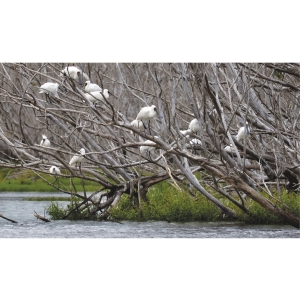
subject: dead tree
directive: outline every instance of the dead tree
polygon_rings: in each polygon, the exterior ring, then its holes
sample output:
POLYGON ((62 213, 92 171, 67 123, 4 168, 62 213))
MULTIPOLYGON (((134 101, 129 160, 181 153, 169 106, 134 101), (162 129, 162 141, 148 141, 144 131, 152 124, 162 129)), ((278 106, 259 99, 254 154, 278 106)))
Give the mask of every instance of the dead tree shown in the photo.
POLYGON ((83 70, 91 81, 110 92, 109 97, 102 96, 95 100, 95 104, 76 80, 62 75, 62 71, 68 64, 42 63, 2 63, 0 70, 0 147, 5 150, 0 155, 0 167, 29 169, 46 181, 44 174, 48 174, 51 166, 58 166, 63 172, 57 176, 55 183, 47 182, 58 190, 76 196, 82 200, 72 208, 86 210, 88 217, 108 218, 110 207, 116 206, 124 193, 145 200, 148 188, 164 180, 171 180, 175 183, 185 180, 216 205, 223 214, 237 219, 237 214, 209 192, 208 186, 227 198, 240 210, 250 213, 244 205, 244 197, 248 196, 270 212, 293 226, 299 228, 299 218, 276 204, 283 202, 272 195, 273 191, 268 186, 275 183, 277 192, 281 193, 285 189, 294 193, 299 192, 300 163, 299 106, 299 64, 257 64, 253 63, 177 64, 171 63, 143 64, 85 64, 83 70), (161 115, 151 120, 151 134, 131 124, 142 107, 154 104, 161 115), (99 187, 92 196, 78 193, 72 183, 74 177, 95 182, 99 187), (51 103, 47 102, 37 88, 46 82, 59 83, 59 97, 51 96, 51 103), (82 148, 86 149, 80 167, 69 166, 69 160, 82 148), (154 151, 151 157, 143 155, 139 149, 147 140, 154 141, 154 151), (192 119, 198 119, 200 130, 183 135, 181 131, 187 130, 192 119), (240 128, 247 125, 251 132, 238 140, 236 136, 240 128), (50 147, 43 147, 39 144, 42 134, 46 134, 51 143, 50 147), (70 178, 70 188, 59 184, 59 177, 70 178), (260 195, 262 189, 274 197, 274 203, 260 195), (196 172, 207 179, 205 185, 195 177, 196 172), (191 139, 197 139, 197 145, 190 145, 191 139), (233 196, 238 193, 238 200, 233 196))

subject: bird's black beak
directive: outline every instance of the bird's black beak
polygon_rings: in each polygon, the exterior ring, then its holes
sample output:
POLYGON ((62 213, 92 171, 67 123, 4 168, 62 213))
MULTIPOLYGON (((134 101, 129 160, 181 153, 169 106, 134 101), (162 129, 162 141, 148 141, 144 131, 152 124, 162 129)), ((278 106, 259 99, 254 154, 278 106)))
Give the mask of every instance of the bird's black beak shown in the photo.
POLYGON ((108 94, 113 96, 113 97, 117 99, 117 97, 109 91, 108 90, 108 94))
POLYGON ((249 135, 250 133, 250 131, 248 125, 246 123, 246 134, 249 135))
POLYGON ((81 86, 82 84, 82 80, 81 73, 79 72, 77 72, 78 76, 78 81, 81 86))

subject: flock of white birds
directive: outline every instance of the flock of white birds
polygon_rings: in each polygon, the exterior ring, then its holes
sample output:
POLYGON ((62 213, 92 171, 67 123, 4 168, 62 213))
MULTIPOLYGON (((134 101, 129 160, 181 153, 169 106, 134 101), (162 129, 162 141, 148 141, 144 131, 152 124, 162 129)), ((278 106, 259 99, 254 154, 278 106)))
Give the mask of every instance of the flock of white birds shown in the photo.
MULTIPOLYGON (((78 68, 74 66, 68 66, 62 70, 60 76, 65 76, 71 78, 76 81, 82 86, 83 80, 86 80, 84 86, 85 98, 95 105, 98 101, 102 101, 109 98, 109 92, 107 89, 103 89, 96 84, 90 82, 88 75, 78 68)), ((143 121, 148 121, 148 126, 149 132, 151 135, 150 124, 150 120, 158 115, 162 118, 159 114, 155 105, 151 105, 150 107, 143 107, 138 114, 135 120, 131 121, 131 126, 138 129, 144 128, 145 131, 147 127, 143 121)), ((59 98, 58 92, 59 84, 57 83, 47 82, 39 87, 39 93, 46 93, 46 99, 50 99, 50 95, 59 98)), ((190 122, 187 130, 181 130, 180 132, 184 137, 189 138, 190 134, 197 134, 200 130, 199 121, 195 118, 190 122)), ((69 165, 72 167, 83 162, 85 153, 85 149, 81 148, 78 154, 76 154, 70 159, 69 165)), ((140 153, 144 153, 147 152, 150 158, 150 152, 155 149, 156 143, 151 140, 146 140, 143 146, 140 146, 140 153)), ((246 122, 246 126, 240 128, 236 137, 239 142, 245 137, 245 134, 251 134, 248 126, 248 122, 246 122)), ((40 146, 49 147, 51 143, 47 136, 43 134, 40 146)), ((60 168, 56 166, 51 166, 49 170, 51 174, 57 175, 61 174, 60 168)), ((202 144, 200 140, 195 138, 190 141, 190 145, 200 145, 202 144)), ((227 152, 234 152, 231 143, 230 146, 227 146, 223 149, 227 152)))

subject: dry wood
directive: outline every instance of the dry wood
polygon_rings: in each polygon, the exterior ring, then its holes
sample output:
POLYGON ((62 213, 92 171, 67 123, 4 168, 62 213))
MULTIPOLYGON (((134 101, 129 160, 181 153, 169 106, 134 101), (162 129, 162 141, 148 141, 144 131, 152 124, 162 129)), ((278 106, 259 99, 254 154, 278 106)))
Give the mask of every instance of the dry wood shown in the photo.
POLYGON ((34 216, 39 219, 45 222, 50 222, 50 220, 38 214, 34 211, 34 216))
POLYGON ((277 198, 272 202, 260 197, 256 190, 263 188, 269 193, 275 190, 272 186, 276 183, 277 193, 284 189, 297 194, 300 190, 300 126, 299 77, 300 63, 265 64, 261 63, 207 63, 103 64, 83 64, 84 72, 89 75, 91 82, 97 83, 103 89, 107 88, 111 94, 109 98, 100 101, 95 105, 86 99, 84 89, 76 80, 59 76, 65 64, 15 63, 1 63, 0 68, 0 150, 0 167, 29 170, 60 191, 76 196, 83 200, 73 209, 87 210, 90 217, 97 215, 106 219, 110 208, 116 205, 124 192, 143 201, 150 187, 163 180, 170 180, 176 187, 178 182, 185 181, 185 186, 192 185, 224 213, 234 218, 239 217, 236 213, 210 192, 207 186, 212 186, 221 197, 225 197, 240 210, 251 215, 251 208, 245 208, 241 194, 246 194, 266 209, 295 227, 299 217, 286 214, 276 207, 277 198), (159 113, 151 121, 151 135, 145 130, 131 126, 141 108, 155 104, 159 113), (72 180, 73 177, 80 178, 84 187, 84 180, 90 180, 97 186, 96 190, 103 190, 106 196, 97 201, 89 201, 88 197, 77 192, 72 180), (50 103, 38 91, 38 87, 49 80, 60 84, 59 97, 50 103), (70 158, 81 149, 85 148, 86 154, 80 168, 69 166, 70 158), (52 183, 44 176, 52 165, 59 166, 63 173, 52 183), (139 148, 147 139, 157 143, 151 155, 140 155, 139 148), (183 136, 179 130, 187 130, 190 122, 195 118, 199 121, 199 131, 183 136), (251 133, 238 141, 237 133, 247 120, 251 133), (51 148, 40 147, 41 134, 46 134, 51 141, 51 148), (70 178, 70 188, 60 185, 60 177, 70 178), (233 187, 235 191, 227 190, 224 183, 233 187), (198 140, 196 145, 190 144, 193 138, 198 140))
POLYGON ((13 223, 18 223, 18 222, 13 220, 6 217, 1 214, 0 213, 0 217, 9 221, 13 223))

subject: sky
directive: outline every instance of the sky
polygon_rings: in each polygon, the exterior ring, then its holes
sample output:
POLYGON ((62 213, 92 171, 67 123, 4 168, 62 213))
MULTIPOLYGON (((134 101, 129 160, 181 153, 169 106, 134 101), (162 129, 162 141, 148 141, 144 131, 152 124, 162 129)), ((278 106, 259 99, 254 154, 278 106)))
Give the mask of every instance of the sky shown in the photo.
POLYGON ((6 11, 2 14, 0 22, 3 41, 0 54, 0 62, 159 62, 295 62, 299 59, 297 43, 298 30, 298 10, 294 8, 293 1, 278 2, 269 0, 244 2, 234 0, 222 1, 218 0, 204 1, 195 1, 187 0, 183 2, 175 1, 153 0, 142 5, 140 1, 133 0, 123 1, 112 0, 104 4, 97 1, 72 2, 52 0, 46 7, 32 0, 19 3, 17 11, 14 2, 5 3, 6 11))

